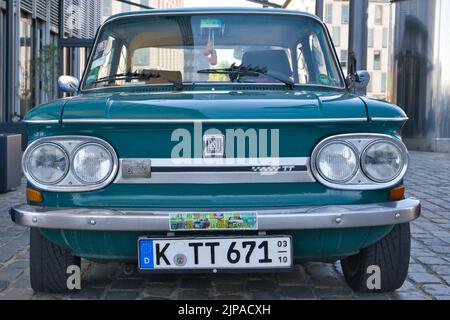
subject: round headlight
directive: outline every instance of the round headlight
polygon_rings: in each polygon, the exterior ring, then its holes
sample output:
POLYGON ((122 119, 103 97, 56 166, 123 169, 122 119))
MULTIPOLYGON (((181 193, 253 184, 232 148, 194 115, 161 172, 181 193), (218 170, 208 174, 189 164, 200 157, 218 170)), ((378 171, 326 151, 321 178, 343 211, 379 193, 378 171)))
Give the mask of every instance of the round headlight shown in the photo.
POLYGON ((316 159, 316 166, 318 171, 323 178, 331 182, 345 182, 351 179, 356 173, 358 169, 358 157, 354 149, 345 143, 341 142, 333 142, 323 147, 319 152, 316 159))
POLYGON ((398 147, 392 143, 385 141, 381 141, 370 144, 364 152, 362 158, 362 167, 365 174, 372 180, 376 182, 388 182, 394 180, 401 172, 404 166, 404 161, 403 154, 399 147, 398 147))
POLYGON ((36 182, 44 184, 53 184, 57 183, 63 179, 67 173, 69 165, 68 157, 66 153, 62 148, 55 144, 50 143, 46 143, 38 146, 32 150, 26 157, 25 163, 27 171, 36 182))
POLYGON ((104 146, 96 144, 87 144, 77 149, 73 157, 73 172, 79 181, 86 184, 99 184, 106 180, 110 175, 113 169, 114 163, 113 158, 109 150, 104 147, 104 146))

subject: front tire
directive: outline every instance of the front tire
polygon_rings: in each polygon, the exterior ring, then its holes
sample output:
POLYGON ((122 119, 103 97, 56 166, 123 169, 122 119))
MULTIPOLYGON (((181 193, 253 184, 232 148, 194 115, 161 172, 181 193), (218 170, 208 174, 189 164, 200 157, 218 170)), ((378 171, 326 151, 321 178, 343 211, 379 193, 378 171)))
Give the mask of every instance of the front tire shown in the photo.
POLYGON ((32 228, 30 230, 30 279, 32 288, 35 292, 52 293, 66 293, 75 291, 68 288, 67 280, 70 275, 67 272, 69 266, 81 266, 81 259, 75 256, 67 249, 58 246, 44 237, 38 229, 32 228))
POLYGON ((360 292, 388 292, 396 290, 402 286, 407 276, 409 266, 411 241, 410 238, 410 225, 407 223, 395 225, 393 229, 387 236, 375 243, 363 249, 357 254, 341 260, 341 264, 346 282, 354 290, 360 292), (379 268, 381 281, 379 287, 372 285, 377 282, 372 282, 373 278, 369 279, 374 273, 372 265, 379 268))

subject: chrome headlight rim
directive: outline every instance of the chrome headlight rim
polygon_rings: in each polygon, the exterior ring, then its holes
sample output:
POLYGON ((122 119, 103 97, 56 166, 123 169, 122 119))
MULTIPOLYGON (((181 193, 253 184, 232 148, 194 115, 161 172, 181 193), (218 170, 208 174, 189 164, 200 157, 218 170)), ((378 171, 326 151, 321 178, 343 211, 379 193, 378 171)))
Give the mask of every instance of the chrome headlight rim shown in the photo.
POLYGON ((117 172, 116 166, 118 167, 118 162, 117 155, 114 159, 115 151, 110 146, 96 142, 87 142, 81 144, 74 149, 71 154, 71 161, 70 165, 71 171, 76 180, 82 184, 88 186, 96 186, 101 185, 108 184, 116 177, 111 174, 115 171, 117 172), (110 169, 106 177, 102 179, 97 182, 89 182, 85 181, 77 175, 74 165, 74 159, 78 152, 83 148, 89 146, 99 146, 107 151, 111 158, 112 164, 110 169))
POLYGON ((398 143, 397 141, 388 139, 378 139, 371 142, 365 147, 361 153, 360 161, 360 165, 361 169, 366 177, 376 183, 382 184, 391 183, 394 181, 400 180, 399 177, 403 178, 405 173, 408 169, 409 163, 409 159, 408 152, 406 148, 403 143, 398 143), (372 177, 370 173, 367 172, 367 169, 363 162, 367 153, 371 147, 375 145, 382 143, 388 144, 394 147, 398 150, 401 157, 401 167, 398 171, 393 178, 383 180, 372 177))
POLYGON ((401 138, 395 135, 391 135, 379 133, 363 133, 355 133, 339 134, 327 137, 319 141, 315 146, 311 154, 310 163, 311 172, 314 178, 325 187, 337 190, 360 191, 380 190, 394 187, 399 185, 403 179, 409 167, 409 154, 407 149, 401 138), (359 169, 355 176, 350 180, 344 183, 339 183, 331 182, 323 178, 316 167, 316 161, 318 152, 325 144, 336 141, 344 141, 353 145, 358 151, 358 157, 359 169), (398 147, 400 149, 403 156, 403 167, 399 175, 394 180, 382 183, 376 182, 369 178, 362 169, 362 155, 367 146, 374 142, 378 142, 380 141, 387 141, 398 147))
POLYGON ((22 158, 22 166, 24 173, 25 177, 34 185, 38 187, 43 188, 57 185, 59 183, 64 180, 67 176, 69 172, 70 168, 70 157, 68 153, 63 146, 58 143, 54 142, 50 142, 37 143, 40 141, 35 141, 27 148, 22 158), (42 147, 47 146, 55 147, 63 153, 66 164, 65 170, 62 177, 53 182, 48 182, 42 181, 35 176, 32 171, 29 167, 30 163, 30 155, 37 149, 42 147))
POLYGON ((63 136, 51 136, 39 138, 29 144, 22 158, 22 167, 26 178, 33 186, 43 191, 67 193, 72 192, 86 192, 100 190, 108 186, 113 182, 117 175, 119 170, 119 164, 118 155, 115 149, 104 139, 91 136, 73 135, 65 135, 63 136), (26 172, 27 168, 25 162, 25 157, 30 151, 45 143, 50 143, 55 144, 63 148, 68 156, 69 160, 68 168, 66 175, 62 180, 55 184, 49 185, 45 185, 35 181, 33 177, 26 172), (72 172, 73 152, 79 146, 87 143, 97 143, 104 147, 109 151, 113 158, 113 168, 108 179, 107 179, 100 184, 83 184, 77 180, 72 172))
POLYGON ((313 160, 314 158, 313 164, 314 162, 314 168, 318 175, 323 179, 331 183, 336 184, 344 184, 353 179, 354 177, 360 169, 360 160, 359 162, 360 157, 359 153, 355 146, 344 140, 340 140, 338 139, 336 140, 329 141, 320 146, 320 147, 315 154, 313 160), (355 168, 349 178, 342 180, 334 180, 330 179, 323 174, 320 169, 318 162, 321 152, 327 147, 334 144, 341 144, 351 149, 355 156, 356 160, 356 164, 355 168))

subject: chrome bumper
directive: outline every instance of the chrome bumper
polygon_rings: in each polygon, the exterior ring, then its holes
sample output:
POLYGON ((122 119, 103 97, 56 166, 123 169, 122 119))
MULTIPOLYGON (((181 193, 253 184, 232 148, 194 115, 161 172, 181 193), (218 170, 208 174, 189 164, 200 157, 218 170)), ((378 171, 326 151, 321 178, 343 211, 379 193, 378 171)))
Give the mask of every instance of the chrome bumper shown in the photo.
MULTIPOLYGON (((411 199, 406 199, 401 201, 360 205, 344 205, 313 207, 281 208, 269 209, 240 210, 239 212, 257 212, 258 230, 289 230, 346 228, 391 225, 409 222, 419 217, 421 209, 420 201, 411 199)), ((189 210, 160 211, 156 210, 142 210, 83 208, 52 208, 21 205, 11 209, 11 218, 16 224, 37 228, 74 230, 109 231, 170 231, 170 213, 177 212, 194 212, 189 210)), ((220 213, 220 211, 210 209, 211 212, 220 213)))

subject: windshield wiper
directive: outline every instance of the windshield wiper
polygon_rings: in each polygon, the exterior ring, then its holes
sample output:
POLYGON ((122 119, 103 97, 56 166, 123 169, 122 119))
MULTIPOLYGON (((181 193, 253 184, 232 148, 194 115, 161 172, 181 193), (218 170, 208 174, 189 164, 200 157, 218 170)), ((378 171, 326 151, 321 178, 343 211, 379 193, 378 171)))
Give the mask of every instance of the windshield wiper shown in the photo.
POLYGON ((257 77, 263 75, 268 76, 283 83, 292 89, 295 85, 295 82, 293 80, 286 76, 277 72, 269 71, 266 66, 262 68, 258 66, 254 67, 250 65, 248 66, 237 66, 233 63, 229 68, 217 69, 208 69, 198 70, 197 73, 202 74, 225 74, 229 76, 231 82, 238 80, 242 76, 257 77))
POLYGON ((163 76, 157 71, 148 72, 140 71, 134 71, 136 72, 120 73, 101 78, 94 81, 93 84, 98 84, 98 83, 114 81, 121 80, 131 80, 135 79, 140 80, 145 80, 159 78, 172 84, 178 89, 183 89, 183 83, 181 82, 170 79, 163 76))

